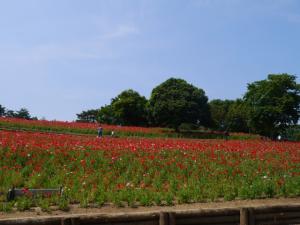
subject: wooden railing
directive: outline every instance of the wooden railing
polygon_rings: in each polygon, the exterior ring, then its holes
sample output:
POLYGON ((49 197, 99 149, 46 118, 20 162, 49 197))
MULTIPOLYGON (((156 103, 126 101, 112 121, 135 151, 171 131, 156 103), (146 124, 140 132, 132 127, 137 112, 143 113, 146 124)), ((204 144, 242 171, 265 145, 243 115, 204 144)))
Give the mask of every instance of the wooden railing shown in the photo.
POLYGON ((189 210, 181 211, 177 210, 169 211, 156 211, 148 212, 101 214, 78 214, 70 215, 29 218, 0 219, 0 224, 3 225, 107 225, 111 224, 116 225, 197 225, 267 225, 291 225, 300 224, 300 203, 298 204, 289 205, 269 206, 260 207, 240 208, 208 209, 189 210))

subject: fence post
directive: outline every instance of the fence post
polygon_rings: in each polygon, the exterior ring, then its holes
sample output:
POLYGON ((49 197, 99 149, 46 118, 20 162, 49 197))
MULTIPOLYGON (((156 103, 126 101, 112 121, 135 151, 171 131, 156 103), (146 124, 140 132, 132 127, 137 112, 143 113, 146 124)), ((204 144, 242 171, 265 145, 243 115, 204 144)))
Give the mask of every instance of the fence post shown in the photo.
POLYGON ((168 213, 164 212, 160 212, 159 217, 159 225, 168 225, 169 219, 168 213))
POLYGON ((248 208, 241 208, 240 211, 240 225, 249 225, 249 213, 248 208))

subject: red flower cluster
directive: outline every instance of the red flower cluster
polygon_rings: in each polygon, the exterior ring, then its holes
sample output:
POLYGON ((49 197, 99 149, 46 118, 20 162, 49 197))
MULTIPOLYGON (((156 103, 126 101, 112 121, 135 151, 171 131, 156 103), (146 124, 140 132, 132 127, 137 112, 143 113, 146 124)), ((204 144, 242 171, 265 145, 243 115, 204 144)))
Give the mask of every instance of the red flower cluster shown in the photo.
POLYGON ((116 152, 125 151, 129 151, 133 152, 140 151, 152 152, 154 153, 163 150, 179 150, 188 152, 207 151, 211 152, 212 157, 217 151, 230 152, 240 152, 241 156, 246 154, 255 157, 262 156, 262 157, 271 152, 275 152, 278 154, 284 154, 287 152, 292 154, 296 160, 300 160, 300 142, 280 142, 257 140, 246 140, 248 141, 231 140, 227 141, 223 140, 206 140, 184 139, 179 139, 145 138, 110 138, 108 137, 100 139, 88 136, 80 135, 58 134, 51 134, 35 132, 36 133, 17 131, 0 131, 0 147, 9 147, 13 152, 19 149, 30 151, 41 149, 45 150, 50 149, 55 149, 55 151, 59 151, 82 150, 86 149, 112 151, 116 152))
MULTIPOLYGON (((11 125, 16 124, 17 127, 21 126, 21 125, 34 128, 37 127, 48 127, 54 129, 68 129, 89 130, 96 131, 98 126, 97 123, 88 123, 76 122, 58 121, 36 120, 30 120, 14 118, 8 118, 0 117, 0 123, 8 123, 11 125)), ((109 131, 113 130, 117 132, 141 133, 158 133, 162 132, 160 128, 147 128, 143 127, 125 126, 109 125, 105 124, 101 124, 104 130, 109 130, 109 131)))

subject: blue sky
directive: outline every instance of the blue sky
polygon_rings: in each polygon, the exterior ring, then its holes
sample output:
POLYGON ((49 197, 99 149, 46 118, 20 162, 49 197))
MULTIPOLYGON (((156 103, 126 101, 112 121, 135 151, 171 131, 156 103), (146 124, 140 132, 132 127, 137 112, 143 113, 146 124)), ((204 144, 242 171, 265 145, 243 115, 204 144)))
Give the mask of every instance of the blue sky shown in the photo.
POLYGON ((170 77, 180 77, 205 91, 210 100, 218 98, 223 99, 233 99, 241 97, 246 92, 247 83, 266 78, 269 73, 288 73, 300 76, 300 0, 116 0, 8 0, 0 0, 0 82, 1 86, 0 103, 10 109, 17 110, 22 107, 28 108, 31 114, 40 118, 63 120, 74 120, 79 112, 109 104, 111 99, 126 89, 132 88, 148 98, 153 88, 170 77))

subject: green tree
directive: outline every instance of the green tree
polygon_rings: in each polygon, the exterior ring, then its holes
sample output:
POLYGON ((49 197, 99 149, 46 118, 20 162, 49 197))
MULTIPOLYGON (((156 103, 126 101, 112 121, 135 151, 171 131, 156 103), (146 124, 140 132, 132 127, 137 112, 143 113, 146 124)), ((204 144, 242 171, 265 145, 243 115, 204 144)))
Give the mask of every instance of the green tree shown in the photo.
POLYGON ((6 113, 5 107, 0 104, 0 117, 5 116, 5 111, 6 113))
POLYGON ((14 115, 15 118, 30 119, 31 119, 31 116, 29 112, 26 108, 21 108, 21 109, 15 112, 14 115))
POLYGON ((16 115, 16 113, 12 110, 8 110, 5 112, 5 116, 10 118, 14 118, 16 115))
POLYGON ((228 126, 226 123, 226 119, 230 106, 235 102, 232 100, 224 100, 216 99, 209 102, 209 106, 211 114, 212 124, 213 128, 220 130, 225 130, 228 126))
POLYGON ((131 89, 124 91, 111 101, 111 107, 113 114, 113 116, 118 124, 127 125, 142 126, 147 125, 147 114, 146 109, 147 99, 143 96, 142 96, 137 92, 131 89))
POLYGON ((252 130, 256 133, 274 138, 280 133, 285 131, 289 126, 297 123, 299 119, 300 97, 299 95, 300 91, 300 85, 296 83, 296 76, 285 74, 270 74, 267 79, 248 84, 248 89, 244 97, 244 99, 249 108, 249 124, 252 130))
POLYGON ((98 122, 106 124, 117 124, 117 119, 116 119, 111 105, 106 105, 102 107, 101 107, 99 112, 98 121, 98 122))
POLYGON ((205 92, 201 89, 196 87, 191 84, 188 84, 185 80, 181 79, 170 78, 161 84, 156 87, 152 90, 151 97, 149 102, 151 113, 151 117, 155 125, 162 126, 170 127, 178 130, 179 126, 183 123, 199 124, 204 126, 209 125, 210 121, 210 117, 209 108, 207 103, 208 99, 205 95, 205 92))
POLYGON ((249 132, 248 121, 248 108, 244 101, 241 99, 236 99, 238 100, 232 102, 229 107, 226 115, 225 122, 227 129, 227 130, 235 132, 249 132))
POLYGON ((82 113, 76 114, 77 116, 77 122, 88 122, 92 123, 96 122, 97 118, 98 118, 99 110, 97 109, 93 109, 89 110, 80 112, 82 113))

